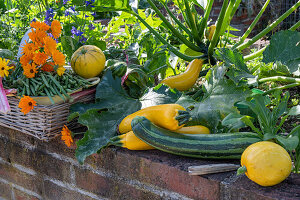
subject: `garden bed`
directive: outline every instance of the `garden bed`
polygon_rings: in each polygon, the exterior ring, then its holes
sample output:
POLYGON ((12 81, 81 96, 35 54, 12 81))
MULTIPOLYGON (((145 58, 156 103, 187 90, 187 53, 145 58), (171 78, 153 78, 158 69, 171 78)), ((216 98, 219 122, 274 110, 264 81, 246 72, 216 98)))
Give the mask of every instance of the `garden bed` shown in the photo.
POLYGON ((0 198, 9 199, 94 199, 101 199, 105 198, 112 199, 190 199, 254 199, 258 200, 275 199, 298 199, 300 195, 300 174, 292 174, 280 184, 272 187, 262 187, 249 180, 246 176, 236 176, 236 172, 229 172, 199 176, 188 175, 187 168, 192 165, 200 165, 220 163, 239 163, 239 161, 207 160, 193 159, 176 156, 155 150, 145 151, 131 151, 114 147, 103 149, 100 154, 95 154, 87 159, 84 165, 79 165, 74 156, 74 148, 70 149, 64 146, 58 138, 47 143, 25 134, 11 129, 1 128, 0 137, 0 198))

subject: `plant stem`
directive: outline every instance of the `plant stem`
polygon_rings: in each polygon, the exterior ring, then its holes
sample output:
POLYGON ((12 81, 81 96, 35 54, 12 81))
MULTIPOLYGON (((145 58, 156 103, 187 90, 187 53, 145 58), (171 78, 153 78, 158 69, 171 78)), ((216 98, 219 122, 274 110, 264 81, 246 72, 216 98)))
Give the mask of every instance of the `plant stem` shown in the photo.
POLYGON ((176 25, 177 23, 179 27, 184 31, 191 37, 192 35, 191 31, 184 26, 175 16, 170 10, 166 4, 161 0, 159 0, 163 5, 170 16, 176 23, 176 25))
POLYGON ((270 1, 271 0, 267 0, 264 5, 261 9, 260 11, 254 20, 243 35, 240 39, 240 41, 236 43, 233 47, 234 48, 235 48, 239 45, 243 43, 244 41, 249 35, 255 26, 262 15, 267 7, 270 1))
POLYGON ((289 30, 296 31, 296 29, 300 27, 300 19, 298 22, 291 27, 290 28, 289 30))
POLYGON ((219 39, 219 34, 222 27, 222 25, 224 18, 226 10, 226 9, 228 5, 229 0, 224 0, 219 16, 217 21, 216 28, 215 32, 214 33, 208 49, 208 55, 210 59, 213 55, 214 49, 217 44, 217 43, 219 39))
POLYGON ((290 88, 300 86, 300 83, 298 82, 296 83, 294 83, 283 86, 277 87, 267 91, 262 94, 265 95, 272 93, 277 90, 281 90, 290 88))
POLYGON ((247 61, 251 60, 257 57, 258 57, 263 54, 264 50, 268 47, 266 45, 265 47, 251 54, 244 57, 244 60, 247 61))
POLYGON ((173 27, 164 16, 159 10, 156 6, 152 1, 153 0, 147 0, 150 5, 155 11, 156 13, 160 18, 166 25, 173 34, 181 40, 184 44, 190 48, 195 51, 200 51, 202 50, 191 42, 187 40, 184 36, 173 27))
POLYGON ((188 56, 184 54, 179 51, 165 40, 160 34, 156 31, 140 16, 136 13, 132 12, 130 13, 135 16, 148 28, 150 32, 156 36, 163 44, 167 45, 167 46, 170 50, 171 51, 176 55, 182 59, 187 61, 191 61, 195 59, 205 57, 203 56, 188 56))
POLYGON ((212 6, 214 2, 214 0, 210 0, 208 5, 207 6, 203 17, 200 24, 199 35, 200 39, 202 39, 204 35, 204 30, 207 25, 207 23, 212 7, 212 6))
POLYGON ((224 18, 224 22, 222 24, 221 33, 220 31, 219 35, 223 35, 225 31, 230 23, 230 17, 232 13, 233 8, 235 3, 235 0, 230 0, 229 4, 226 10, 224 18))
POLYGON ((236 1, 233 7, 232 12, 230 16, 230 21, 231 21, 239 6, 242 0, 236 0, 236 1))
POLYGON ((281 16, 270 25, 254 37, 250 40, 247 42, 242 44, 237 47, 238 50, 242 50, 248 47, 264 36, 272 30, 281 22, 286 18, 300 6, 300 0, 298 2, 287 11, 281 16))
POLYGON ((192 33, 194 40, 198 43, 196 44, 200 44, 201 42, 201 40, 198 34, 198 32, 196 24, 193 15, 192 17, 192 13, 189 6, 188 0, 184 0, 185 5, 186 9, 186 12, 187 18, 189 22, 192 33))
POLYGON ((300 78, 296 78, 281 76, 272 76, 274 77, 270 77, 259 79, 258 81, 259 83, 263 83, 269 81, 278 81, 290 83, 296 83, 300 84, 300 78))

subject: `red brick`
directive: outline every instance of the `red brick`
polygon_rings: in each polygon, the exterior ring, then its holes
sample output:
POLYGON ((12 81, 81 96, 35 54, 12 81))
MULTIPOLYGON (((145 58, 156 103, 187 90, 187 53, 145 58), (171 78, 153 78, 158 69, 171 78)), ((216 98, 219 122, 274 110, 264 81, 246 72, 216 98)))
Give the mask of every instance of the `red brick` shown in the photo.
POLYGON ((46 180, 44 183, 45 191, 44 195, 45 199, 56 200, 62 199, 79 200, 91 200, 96 199, 91 197, 80 193, 73 190, 69 190, 54 183, 50 181, 46 180))
POLYGON ((8 200, 13 198, 11 196, 12 192, 11 187, 9 184, 6 184, 2 182, 0 182, 0 199, 1 199, 3 198, 8 200))
POLYGON ((136 199, 147 199, 156 200, 163 198, 158 195, 146 190, 142 190, 138 188, 128 184, 126 184, 126 181, 118 180, 117 178, 102 176, 91 171, 87 169, 76 168, 75 167, 76 175, 76 182, 78 187, 96 194, 107 198, 114 199, 129 199, 127 200, 136 199))
POLYGON ((7 156, 10 162, 19 164, 31 169, 39 173, 55 178, 59 180, 70 182, 70 163, 60 160, 48 154, 42 149, 35 148, 33 149, 29 149, 19 144, 7 142, 5 149, 7 156))
POLYGON ((0 177, 3 179, 7 180, 7 181, 15 184, 25 188, 39 194, 42 194, 42 184, 38 184, 36 183, 41 183, 42 181, 39 177, 25 173, 11 166, 11 165, 0 163, 0 177))
POLYGON ((40 199, 35 196, 33 196, 29 194, 23 192, 14 188, 14 192, 15 200, 38 200, 40 199))

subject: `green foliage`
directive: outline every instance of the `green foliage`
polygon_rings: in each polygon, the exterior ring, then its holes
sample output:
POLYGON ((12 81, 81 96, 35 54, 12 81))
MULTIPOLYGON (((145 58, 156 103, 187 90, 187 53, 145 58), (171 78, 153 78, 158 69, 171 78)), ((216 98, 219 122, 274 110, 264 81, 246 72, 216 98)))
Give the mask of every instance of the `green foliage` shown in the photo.
POLYGON ((287 66, 290 72, 291 73, 295 75, 300 75, 300 65, 299 67, 300 59, 300 44, 299 46, 300 38, 300 32, 287 30, 285 31, 281 31, 273 35, 270 41, 270 44, 264 52, 263 55, 264 55, 263 62, 267 63, 272 62, 280 61, 283 64, 287 66))

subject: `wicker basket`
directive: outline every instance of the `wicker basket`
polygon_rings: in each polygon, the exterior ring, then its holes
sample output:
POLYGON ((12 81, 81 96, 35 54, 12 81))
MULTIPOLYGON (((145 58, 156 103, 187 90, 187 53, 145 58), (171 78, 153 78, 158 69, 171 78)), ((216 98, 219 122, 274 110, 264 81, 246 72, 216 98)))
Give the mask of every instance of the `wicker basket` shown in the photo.
POLYGON ((92 92, 88 92, 87 95, 76 98, 76 100, 71 103, 70 102, 50 105, 38 105, 31 111, 25 115, 21 112, 18 106, 19 102, 19 98, 9 96, 7 97, 11 108, 10 112, 6 114, 0 114, 0 125, 6 127, 17 130, 35 137, 39 139, 44 141, 48 141, 60 135, 63 125, 67 125, 70 129, 74 128, 78 128, 81 126, 74 120, 67 123, 67 118, 69 114, 69 109, 71 105, 77 102, 90 102, 94 100, 95 94, 95 90, 91 91, 92 92))

